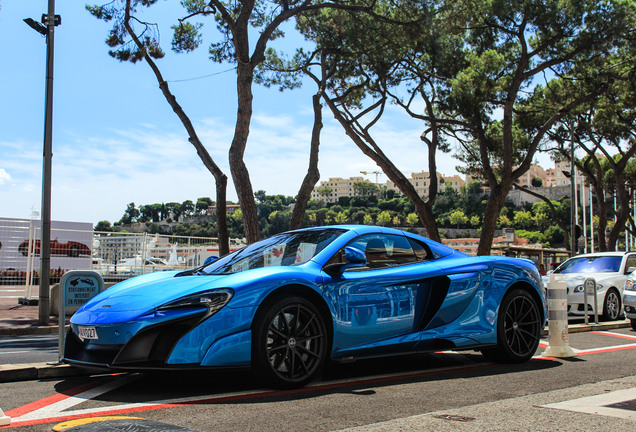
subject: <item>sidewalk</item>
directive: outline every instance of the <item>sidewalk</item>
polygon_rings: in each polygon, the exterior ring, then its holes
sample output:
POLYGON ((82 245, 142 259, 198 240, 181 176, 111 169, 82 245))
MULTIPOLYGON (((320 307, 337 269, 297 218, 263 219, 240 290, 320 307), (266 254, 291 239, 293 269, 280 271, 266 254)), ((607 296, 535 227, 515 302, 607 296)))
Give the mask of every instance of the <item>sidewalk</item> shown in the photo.
POLYGON ((58 317, 54 316, 49 316, 49 325, 45 326, 39 326, 39 306, 34 306, 20 305, 16 303, 12 305, 6 304, 0 304, 0 336, 8 336, 42 334, 56 334, 58 331, 58 317))

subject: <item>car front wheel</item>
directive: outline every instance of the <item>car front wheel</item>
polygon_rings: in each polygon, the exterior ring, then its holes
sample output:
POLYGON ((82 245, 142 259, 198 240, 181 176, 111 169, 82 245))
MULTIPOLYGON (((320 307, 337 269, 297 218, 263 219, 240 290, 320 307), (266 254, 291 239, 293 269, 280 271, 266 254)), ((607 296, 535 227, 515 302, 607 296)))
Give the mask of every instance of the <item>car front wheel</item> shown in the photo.
POLYGON ((279 388, 291 388, 302 387, 318 376, 326 360, 327 354, 328 336, 324 319, 319 310, 305 298, 301 297, 281 298, 262 308, 254 318, 252 352, 253 367, 256 373, 269 384, 279 388))
POLYGON ((541 328, 541 316, 537 302, 526 290, 516 289, 505 296, 500 306, 497 323, 497 347, 483 349, 482 354, 490 360, 507 363, 518 363, 525 362, 533 356, 537 349, 540 338, 541 328))
POLYGON ((607 321, 617 320, 621 312, 621 301, 619 293, 612 287, 606 294, 604 302, 603 311, 603 320, 607 321))

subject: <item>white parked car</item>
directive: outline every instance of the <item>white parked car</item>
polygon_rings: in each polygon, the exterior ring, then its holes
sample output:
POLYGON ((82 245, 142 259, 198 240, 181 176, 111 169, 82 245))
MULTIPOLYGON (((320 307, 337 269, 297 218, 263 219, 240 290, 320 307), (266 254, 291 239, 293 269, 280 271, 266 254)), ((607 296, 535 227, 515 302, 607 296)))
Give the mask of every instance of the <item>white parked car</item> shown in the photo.
POLYGON ((633 271, 627 278, 625 283, 623 295, 623 301, 625 313, 626 317, 631 320, 631 325, 632 329, 636 330, 636 271, 633 271))
MULTIPOLYGON (((600 252, 588 254, 578 255, 563 262, 553 273, 563 275, 568 287, 568 314, 581 316, 585 314, 585 302, 584 283, 587 278, 595 279, 597 286, 597 296, 598 314, 605 320, 615 320, 622 314, 622 295, 627 277, 636 267, 636 252, 600 252)), ((587 309, 590 315, 594 314, 594 297, 588 294, 587 309)))

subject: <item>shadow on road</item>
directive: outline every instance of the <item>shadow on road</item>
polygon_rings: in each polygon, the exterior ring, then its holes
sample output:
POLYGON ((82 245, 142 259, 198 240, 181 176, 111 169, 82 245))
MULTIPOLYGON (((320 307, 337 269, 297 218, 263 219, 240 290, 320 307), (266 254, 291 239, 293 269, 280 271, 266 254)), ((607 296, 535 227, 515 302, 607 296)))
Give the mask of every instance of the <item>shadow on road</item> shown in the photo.
POLYGON ((358 361, 346 364, 330 363, 325 369, 322 379, 307 387, 283 391, 264 388, 249 370, 197 371, 177 371, 127 374, 110 374, 68 379, 56 384, 56 391, 62 394, 78 395, 78 386, 93 387, 126 377, 132 381, 92 399, 93 403, 105 402, 132 403, 162 401, 189 398, 188 404, 264 403, 312 398, 330 394, 346 393, 361 396, 374 395, 375 391, 368 388, 418 383, 470 378, 549 369, 562 365, 561 361, 546 359, 536 359, 520 364, 497 364, 488 362, 478 353, 436 353, 432 354, 417 354, 358 361))

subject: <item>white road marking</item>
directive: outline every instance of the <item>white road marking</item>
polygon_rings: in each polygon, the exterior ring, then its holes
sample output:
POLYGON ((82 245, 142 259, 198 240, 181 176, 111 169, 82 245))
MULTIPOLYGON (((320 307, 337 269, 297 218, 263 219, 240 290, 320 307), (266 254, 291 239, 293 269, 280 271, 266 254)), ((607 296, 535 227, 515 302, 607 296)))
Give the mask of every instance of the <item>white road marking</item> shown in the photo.
POLYGON ((611 405, 617 403, 636 399, 636 388, 621 390, 599 395, 580 398, 562 402, 544 405, 542 407, 607 416, 615 417, 632 420, 636 420, 636 411, 608 407, 607 405, 611 405))

